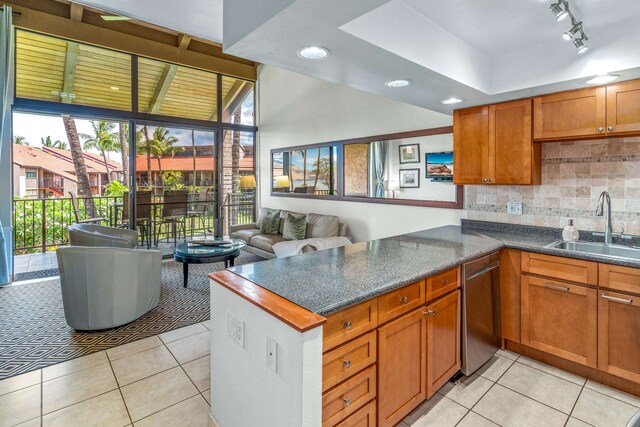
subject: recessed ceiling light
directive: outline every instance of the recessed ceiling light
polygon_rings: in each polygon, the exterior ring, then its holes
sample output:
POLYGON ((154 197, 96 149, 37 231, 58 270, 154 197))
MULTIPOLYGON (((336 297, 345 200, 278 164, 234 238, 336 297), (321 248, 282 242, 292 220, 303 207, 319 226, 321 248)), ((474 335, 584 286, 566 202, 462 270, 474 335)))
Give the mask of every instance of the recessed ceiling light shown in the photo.
POLYGON ((613 75, 603 74, 605 75, 600 75, 595 77, 591 79, 586 82, 588 84, 597 85, 606 84, 616 80, 621 76, 617 75, 613 75))
POLYGON ((444 104, 448 105, 460 103, 462 102, 462 99, 461 99, 453 97, 440 101, 444 104))
POLYGON ((305 59, 312 60, 321 60, 327 58, 329 55, 329 50, 323 47, 317 46, 310 46, 301 49, 297 52, 299 56, 305 59))
POLYGON ((101 18, 105 21, 124 21, 131 20, 131 18, 126 16, 114 15, 101 15, 101 18))
POLYGON ((116 91, 118 91, 120 88, 116 86, 111 86, 110 89, 116 91))
POLYGON ((385 82, 385 86, 392 88, 396 88, 405 87, 411 84, 411 80, 402 79, 398 79, 400 80, 394 80, 385 82))

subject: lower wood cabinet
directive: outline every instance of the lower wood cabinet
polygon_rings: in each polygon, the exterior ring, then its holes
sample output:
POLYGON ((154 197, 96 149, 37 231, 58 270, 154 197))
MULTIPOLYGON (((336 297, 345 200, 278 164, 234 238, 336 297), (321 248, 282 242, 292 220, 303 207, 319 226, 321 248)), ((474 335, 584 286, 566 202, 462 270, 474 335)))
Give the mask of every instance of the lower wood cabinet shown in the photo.
POLYGON ((427 398, 429 398, 461 368, 460 331, 460 320, 461 316, 460 299, 460 291, 455 291, 427 306, 426 316, 427 320, 427 369, 426 386, 427 398))
POLYGON ((426 398, 426 386, 425 381, 427 365, 426 331, 427 323, 426 308, 421 307, 383 326, 378 329, 378 420, 379 426, 394 426, 426 398))
POLYGON ((373 365, 323 394, 322 403, 322 423, 323 427, 327 427, 334 426, 352 414, 376 397, 376 366, 373 365))
POLYGON ((597 367, 597 290, 585 286, 572 284, 559 281, 522 275, 521 280, 521 343, 528 346, 566 359, 580 364, 595 368, 597 367))
POLYGON ((640 340, 640 297, 629 294, 605 291, 600 291, 598 302, 598 369, 623 378, 640 383, 640 356, 638 352, 640 340))
POLYGON ((376 427, 377 425, 376 409, 377 403, 375 399, 360 409, 352 415, 347 418, 343 421, 336 425, 336 427, 376 427))

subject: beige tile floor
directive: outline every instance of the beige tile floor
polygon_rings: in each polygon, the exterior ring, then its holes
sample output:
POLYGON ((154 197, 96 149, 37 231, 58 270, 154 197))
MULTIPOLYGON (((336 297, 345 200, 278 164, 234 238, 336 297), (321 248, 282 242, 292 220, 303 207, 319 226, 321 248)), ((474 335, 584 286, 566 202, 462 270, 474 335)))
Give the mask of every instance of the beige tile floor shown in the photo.
POLYGON ((399 426, 477 427, 491 426, 516 427, 534 426, 538 427, 557 426, 578 427, 582 426, 625 427, 628 421, 640 408, 640 398, 626 394, 603 385, 510 352, 500 351, 488 363, 472 376, 464 377, 454 384, 449 382, 432 398, 425 402, 401 422, 399 426))
MULTIPOLYGON (((208 322, 203 322, 15 377, 0 381, 0 427, 18 426, 25 427, 48 426, 207 426, 210 403, 210 363, 208 322)), ((446 385, 432 398, 414 411, 399 426, 473 427, 492 426, 565 426, 572 427, 589 426, 624 427, 627 421, 640 407, 640 398, 635 397, 513 353, 501 351, 474 375, 446 385)))

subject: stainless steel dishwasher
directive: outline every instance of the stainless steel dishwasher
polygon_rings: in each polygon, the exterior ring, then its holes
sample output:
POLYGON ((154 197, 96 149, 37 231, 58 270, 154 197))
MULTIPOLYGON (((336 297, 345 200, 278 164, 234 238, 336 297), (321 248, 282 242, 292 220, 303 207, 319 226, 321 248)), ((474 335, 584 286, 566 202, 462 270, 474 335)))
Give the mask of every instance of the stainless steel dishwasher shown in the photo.
POLYGON ((472 374, 493 356, 499 347, 500 323, 499 309, 500 305, 499 294, 499 256, 496 252, 463 265, 462 308, 462 373, 467 376, 472 374))

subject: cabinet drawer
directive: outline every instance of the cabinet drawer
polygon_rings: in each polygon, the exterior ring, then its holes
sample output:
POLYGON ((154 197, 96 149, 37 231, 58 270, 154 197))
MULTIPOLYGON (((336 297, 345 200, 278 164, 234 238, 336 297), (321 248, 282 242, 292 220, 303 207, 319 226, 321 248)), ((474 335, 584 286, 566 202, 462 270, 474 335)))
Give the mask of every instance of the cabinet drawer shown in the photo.
POLYGON ((373 299, 346 309, 328 316, 327 321, 323 328, 323 353, 341 344, 354 338, 375 328, 378 322, 377 309, 377 300, 373 299))
POLYGON ((378 315, 380 324, 399 316, 425 303, 425 284, 423 279, 421 281, 414 283, 397 290, 393 291, 378 298, 378 315))
POLYGON ((322 378, 323 376, 323 392, 347 378, 353 375, 376 361, 376 331, 373 331, 363 336, 355 339, 324 354, 323 359, 322 378))
POLYGON ((365 406, 349 417, 343 421, 339 423, 336 427, 376 427, 376 400, 374 399, 365 406))
POLYGON ((587 284, 596 286, 597 282, 598 264, 593 262, 540 254, 534 253, 522 252, 522 272, 574 282, 587 284))
POLYGON ((355 412, 376 396, 376 367, 375 364, 323 394, 322 403, 323 407, 322 412, 322 423, 323 427, 333 426, 355 412))
POLYGON ((640 294, 640 269, 606 264, 599 264, 599 286, 616 290, 640 294))
POLYGON ((426 286, 426 301, 430 301, 443 295, 459 287, 459 268, 455 268, 428 278, 426 286))

